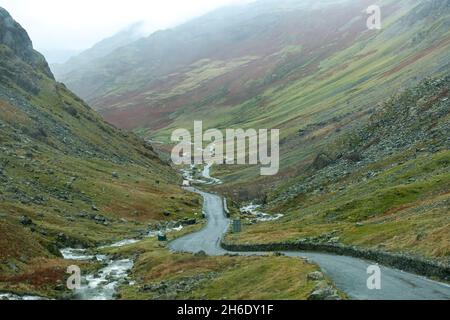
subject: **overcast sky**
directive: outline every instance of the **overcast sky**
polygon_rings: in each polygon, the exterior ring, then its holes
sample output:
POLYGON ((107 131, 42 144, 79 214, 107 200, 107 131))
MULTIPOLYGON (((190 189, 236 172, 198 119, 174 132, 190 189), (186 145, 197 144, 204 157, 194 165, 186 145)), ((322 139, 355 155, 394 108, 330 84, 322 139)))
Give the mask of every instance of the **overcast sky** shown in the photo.
POLYGON ((97 42, 117 32, 135 22, 145 20, 149 31, 171 27, 189 19, 225 5, 246 3, 250 0, 0 0, 0 6, 6 9, 28 32, 37 50, 43 52, 51 62, 58 62, 63 57, 88 48, 97 42))

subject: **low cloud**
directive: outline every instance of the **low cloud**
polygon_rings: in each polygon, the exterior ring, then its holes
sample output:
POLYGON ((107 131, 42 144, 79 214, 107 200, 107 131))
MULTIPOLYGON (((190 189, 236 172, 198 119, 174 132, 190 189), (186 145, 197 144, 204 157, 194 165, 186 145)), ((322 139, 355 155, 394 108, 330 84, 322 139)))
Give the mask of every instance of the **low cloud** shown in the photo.
POLYGON ((0 0, 0 5, 10 12, 13 16, 29 33, 37 50, 45 52, 75 52, 89 48, 97 42, 117 32, 138 21, 145 21, 145 32, 150 33, 156 30, 171 27, 197 16, 225 5, 234 4, 242 4, 250 2, 249 0, 129 0, 38 0, 0 0))

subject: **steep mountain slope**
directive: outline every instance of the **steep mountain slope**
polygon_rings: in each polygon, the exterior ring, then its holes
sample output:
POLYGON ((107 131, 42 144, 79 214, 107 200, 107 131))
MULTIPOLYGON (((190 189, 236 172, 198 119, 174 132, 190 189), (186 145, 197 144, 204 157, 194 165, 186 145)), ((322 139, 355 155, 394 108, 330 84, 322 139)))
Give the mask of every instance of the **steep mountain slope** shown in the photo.
POLYGON ((253 97, 271 84, 286 77, 296 69, 302 72, 295 77, 305 76, 322 59, 352 43, 365 28, 365 21, 360 19, 362 10, 367 7, 368 0, 355 5, 348 1, 322 1, 326 6, 313 5, 314 1, 285 0, 281 1, 262 1, 246 6, 222 9, 171 30, 161 31, 117 51, 102 60, 60 78, 66 84, 104 113, 109 121, 127 128, 149 127, 153 131, 173 119, 172 113, 178 110, 184 115, 186 107, 196 105, 195 111, 204 111, 218 103, 234 105, 253 97), (358 23, 348 25, 353 19, 358 23))
POLYGON ((44 58, 34 50, 26 32, 4 9, 0 9, 0 290, 53 295, 65 277, 65 266, 69 263, 62 259, 58 249, 70 246, 88 246, 118 240, 147 232, 148 223, 169 219, 166 212, 172 212, 171 219, 191 218, 200 208, 199 198, 183 192, 178 186, 181 180, 171 168, 160 160, 150 146, 131 134, 120 131, 105 122, 81 100, 54 79, 44 58))
POLYGON ((144 36, 143 30, 143 22, 139 22, 134 24, 112 36, 99 42, 89 49, 73 57, 66 62, 61 64, 53 64, 50 66, 52 71, 57 79, 68 78, 71 73, 75 71, 83 68, 87 65, 92 64, 113 52, 119 48, 130 44, 144 36))
MULTIPOLYGON (((203 120, 205 128, 281 128, 281 173, 275 178, 281 181, 295 176, 315 160, 318 150, 337 135, 345 134, 356 123, 368 117, 384 98, 429 76, 442 74, 449 66, 450 12, 448 0, 416 1, 412 0, 396 1, 387 0, 375 1, 381 6, 383 27, 380 31, 367 29, 365 9, 374 1, 341 1, 309 2, 294 0, 280 1, 260 1, 246 6, 217 11, 172 30, 162 31, 123 48, 106 57, 100 64, 79 70, 75 76, 63 79, 69 86, 91 102, 107 120, 121 127, 135 130, 144 136, 165 142, 175 128, 191 128, 194 120, 203 120), (322 6, 311 6, 313 2, 322 6)), ((249 192, 253 197, 262 186, 271 187, 274 179, 260 179, 258 167, 226 167, 216 168, 215 174, 222 178, 232 189, 257 187, 249 192), (247 183, 259 179, 259 184, 247 183)))
POLYGON ((298 177, 273 192, 268 200, 272 211, 285 213, 286 217, 274 223, 247 227, 243 234, 231 236, 230 240, 242 242, 258 242, 305 241, 321 243, 340 243, 384 250, 407 253, 411 255, 437 259, 450 266, 450 137, 450 76, 443 78, 425 81, 386 102, 368 121, 346 135, 325 146, 313 163, 298 177))

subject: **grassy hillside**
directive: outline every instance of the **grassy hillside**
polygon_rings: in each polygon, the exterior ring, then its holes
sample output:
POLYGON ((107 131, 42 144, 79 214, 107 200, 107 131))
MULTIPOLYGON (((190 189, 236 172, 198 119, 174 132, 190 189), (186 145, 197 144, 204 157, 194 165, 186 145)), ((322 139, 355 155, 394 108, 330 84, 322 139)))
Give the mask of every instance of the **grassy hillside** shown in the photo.
MULTIPOLYGON (((252 102, 236 107, 236 115, 241 116, 238 125, 252 127, 268 127, 281 128, 282 137, 281 154, 281 174, 278 178, 282 180, 300 175, 315 159, 322 148, 338 136, 345 135, 360 123, 365 121, 388 97, 409 87, 426 76, 446 74, 449 70, 448 41, 448 26, 450 19, 447 1, 433 1, 441 5, 443 9, 426 1, 415 9, 410 9, 411 2, 397 2, 398 10, 388 19, 384 19, 382 32, 367 32, 348 48, 321 62, 320 67, 315 73, 303 79, 269 91, 252 102), (246 114, 251 120, 246 121, 246 114)), ((258 173, 257 168, 248 168, 236 174, 231 173, 225 167, 224 180, 230 182, 249 180, 258 173)), ((233 113, 229 108, 228 114, 233 113)))
POLYGON ((65 277, 65 266, 69 263, 62 259, 58 249, 70 246, 90 246, 141 234, 147 230, 148 224, 157 221, 190 217, 200 210, 200 201, 198 197, 184 192, 178 187, 180 179, 172 169, 158 158, 151 147, 132 134, 123 132, 106 123, 81 100, 54 79, 43 57, 33 50, 31 42, 26 33, 9 15, 4 9, 0 8, 0 277, 0 290, 31 293, 53 292, 65 277), (163 215, 165 211, 173 213, 170 218, 163 215))
POLYGON ((281 128, 281 173, 274 179, 262 179, 259 175, 259 167, 215 167, 215 174, 225 181, 228 188, 221 188, 224 192, 241 188, 254 197, 261 188, 253 191, 251 186, 262 186, 269 190, 275 184, 298 175, 313 162, 320 149, 338 135, 346 134, 358 123, 365 120, 386 97, 417 83, 425 77, 443 75, 449 67, 449 28, 450 14, 447 0, 418 1, 410 0, 397 1, 387 0, 375 1, 381 8, 383 29, 378 31, 367 30, 365 9, 374 1, 324 1, 322 6, 311 6, 300 0, 256 2, 247 6, 220 10, 173 29, 159 32, 115 52, 93 65, 87 65, 76 73, 62 77, 63 81, 93 104, 107 120, 121 127, 134 130, 142 136, 167 143, 172 131, 177 128, 191 128, 194 120, 203 120, 206 128, 281 128))
POLYGON ((200 112, 216 106, 229 106, 244 102, 276 84, 285 83, 288 76, 301 77, 317 67, 318 62, 352 43, 366 27, 361 11, 367 7, 369 2, 361 0, 356 4, 349 1, 321 1, 327 5, 321 6, 313 5, 314 1, 285 0, 281 1, 264 1, 244 6, 234 7, 219 10, 172 29, 157 32, 145 39, 139 40, 69 74, 61 75, 59 79, 99 109, 109 121, 126 128, 149 128, 153 130, 166 126, 179 116, 190 113, 193 109, 200 112), (121 121, 121 115, 126 115, 126 121, 121 121))
POLYGON ((231 241, 269 242, 305 238, 320 241, 337 240, 344 243, 408 253, 448 261, 449 250, 448 159, 448 73, 450 69, 450 4, 449 0, 356 1, 328 2, 317 8, 294 1, 257 2, 246 7, 218 11, 171 30, 162 31, 112 54, 99 65, 87 67, 74 77, 66 77, 67 83, 91 100, 106 119, 124 128, 133 129, 141 135, 168 144, 171 132, 177 128, 191 128, 194 120, 203 120, 205 128, 277 128, 281 130, 281 171, 276 177, 259 177, 260 167, 236 166, 215 166, 212 174, 225 182, 214 188, 237 202, 259 198, 269 202, 268 210, 287 214, 282 221, 247 227, 243 234, 230 236, 231 241), (365 8, 373 4, 381 5, 382 30, 367 30, 365 8), (80 79, 85 76, 102 86, 88 92, 80 79))
POLYGON ((344 244, 380 249, 437 259, 450 264, 450 204, 450 142, 448 133, 450 128, 450 77, 425 81, 386 102, 369 120, 348 134, 324 146, 323 151, 303 173, 272 192, 267 209, 286 214, 286 217, 276 222, 246 227, 243 234, 229 236, 230 241, 262 243, 304 239, 315 242, 340 242, 344 244))

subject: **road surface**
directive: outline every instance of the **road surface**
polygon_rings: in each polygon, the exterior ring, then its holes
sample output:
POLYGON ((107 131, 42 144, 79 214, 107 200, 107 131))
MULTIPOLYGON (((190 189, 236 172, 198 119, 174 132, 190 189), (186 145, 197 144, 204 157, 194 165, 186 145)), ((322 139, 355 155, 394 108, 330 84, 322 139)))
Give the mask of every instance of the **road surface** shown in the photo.
POLYGON ((174 251, 195 253, 202 251, 211 256, 223 255, 228 252, 221 248, 220 243, 223 237, 227 231, 229 226, 229 221, 226 217, 223 208, 223 202, 221 197, 211 194, 199 191, 192 188, 186 188, 189 190, 198 193, 204 197, 204 206, 203 210, 207 219, 207 224, 205 228, 198 232, 180 238, 170 243, 170 248, 174 251))
MULTIPOLYGON (((375 263, 360 259, 351 257, 309 252, 283 252, 288 256, 305 258, 318 264, 324 273, 331 278, 339 289, 344 292, 352 299, 365 300, 450 300, 450 286, 415 275, 390 268, 381 266, 381 290, 368 290, 367 285, 367 268, 375 263)), ((200 231, 178 239, 170 243, 170 248, 174 251, 195 253, 202 251, 212 256, 223 255, 228 252, 221 248, 220 243, 227 231, 229 224, 224 212, 222 198, 216 195, 203 192, 191 188, 190 191, 196 192, 202 195, 204 199, 204 212, 208 220, 206 227, 200 231)), ((237 253, 241 255, 260 255, 265 253, 237 253)))

